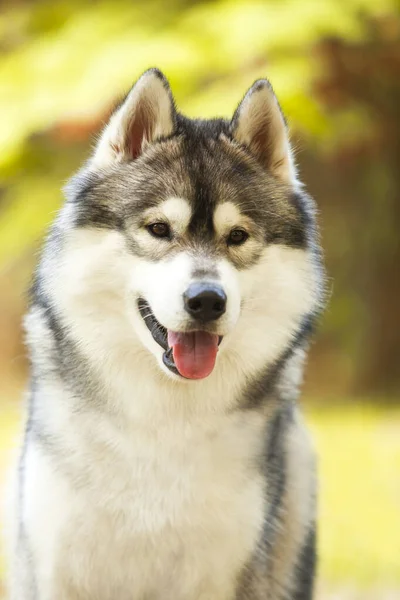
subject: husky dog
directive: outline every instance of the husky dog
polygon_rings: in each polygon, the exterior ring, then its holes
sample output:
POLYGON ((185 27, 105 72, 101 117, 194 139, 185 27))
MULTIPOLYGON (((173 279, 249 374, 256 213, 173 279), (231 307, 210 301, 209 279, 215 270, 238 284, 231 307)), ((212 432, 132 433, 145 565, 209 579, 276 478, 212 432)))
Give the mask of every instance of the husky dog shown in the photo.
POLYGON ((314 454, 296 402, 306 347, 321 305, 323 277, 312 202, 297 179, 284 118, 268 80, 258 80, 247 92, 232 119, 192 120, 177 112, 167 79, 153 68, 143 74, 111 118, 86 165, 66 187, 66 201, 52 227, 35 278, 26 328, 32 363, 28 422, 20 461, 12 561, 11 599, 25 600, 310 600, 314 580, 316 487, 314 454))

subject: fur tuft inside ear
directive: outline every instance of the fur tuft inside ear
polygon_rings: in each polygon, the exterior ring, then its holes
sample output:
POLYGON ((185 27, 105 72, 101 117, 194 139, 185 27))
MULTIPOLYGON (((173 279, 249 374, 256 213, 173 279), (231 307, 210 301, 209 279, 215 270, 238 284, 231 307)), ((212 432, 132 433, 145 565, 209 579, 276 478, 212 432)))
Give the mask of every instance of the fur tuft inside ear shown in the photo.
POLYGON ((174 102, 168 81, 159 69, 150 69, 143 74, 132 88, 122 104, 111 117, 98 143, 92 158, 92 164, 99 166, 105 166, 117 162, 127 162, 136 159, 143 151, 147 145, 172 134, 175 126, 175 111, 174 102))
POLYGON ((288 136, 285 120, 271 85, 268 80, 257 80, 248 91, 236 110, 231 123, 231 130, 234 138, 240 143, 246 146, 262 165, 276 177, 286 183, 292 184, 296 183, 296 173, 288 136))

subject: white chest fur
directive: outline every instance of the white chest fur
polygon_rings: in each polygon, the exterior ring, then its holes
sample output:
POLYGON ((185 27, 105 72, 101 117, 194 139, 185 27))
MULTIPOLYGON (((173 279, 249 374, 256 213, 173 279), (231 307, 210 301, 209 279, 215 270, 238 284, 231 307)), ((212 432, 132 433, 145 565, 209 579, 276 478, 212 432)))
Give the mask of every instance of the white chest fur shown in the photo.
MULTIPOLYGON (((155 423, 149 427, 125 428, 117 427, 104 418, 96 422, 79 416, 79 436, 68 436, 75 426, 64 428, 64 443, 73 442, 73 452, 63 460, 67 469, 54 469, 52 462, 38 450, 31 451, 30 460, 36 463, 28 472, 29 495, 36 498, 28 511, 35 544, 34 555, 42 555, 38 563, 56 562, 55 569, 72 590, 82 590, 99 599, 141 600, 145 598, 182 599, 230 599, 234 593, 236 578, 253 550, 261 531, 264 509, 265 483, 259 473, 257 459, 263 439, 263 421, 259 415, 233 413, 228 415, 210 415, 191 422, 155 423), (55 542, 42 544, 44 527, 55 542)), ((58 593, 57 582, 53 582, 52 594, 58 593)))

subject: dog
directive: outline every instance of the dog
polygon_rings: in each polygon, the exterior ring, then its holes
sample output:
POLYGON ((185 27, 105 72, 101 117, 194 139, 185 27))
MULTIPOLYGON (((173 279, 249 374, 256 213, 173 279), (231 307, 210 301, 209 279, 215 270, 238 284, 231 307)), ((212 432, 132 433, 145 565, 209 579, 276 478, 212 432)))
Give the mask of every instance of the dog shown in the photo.
POLYGON ((10 590, 12 600, 311 600, 316 560, 316 459, 297 401, 306 350, 323 302, 324 275, 314 205, 299 181, 284 117, 269 81, 257 80, 243 98, 231 119, 191 120, 178 112, 167 79, 158 69, 147 70, 113 113, 86 164, 65 187, 66 200, 50 230, 32 286, 30 306, 25 325, 31 363, 28 418, 17 473, 10 590))

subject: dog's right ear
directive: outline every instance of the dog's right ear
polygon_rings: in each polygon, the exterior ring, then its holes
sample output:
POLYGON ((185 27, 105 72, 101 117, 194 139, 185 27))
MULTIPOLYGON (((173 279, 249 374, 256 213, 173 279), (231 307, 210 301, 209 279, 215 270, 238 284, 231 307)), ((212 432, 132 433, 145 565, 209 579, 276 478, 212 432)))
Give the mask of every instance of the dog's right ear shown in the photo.
POLYGON ((135 84, 122 104, 111 117, 100 138, 91 161, 91 165, 102 167, 118 162, 126 162, 136 159, 143 151, 147 145, 172 134, 175 126, 175 110, 173 97, 167 79, 158 69, 150 69, 143 74, 135 84))

